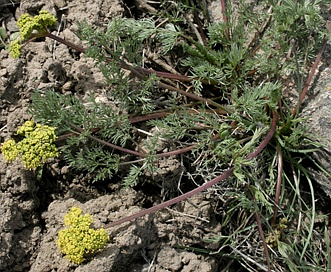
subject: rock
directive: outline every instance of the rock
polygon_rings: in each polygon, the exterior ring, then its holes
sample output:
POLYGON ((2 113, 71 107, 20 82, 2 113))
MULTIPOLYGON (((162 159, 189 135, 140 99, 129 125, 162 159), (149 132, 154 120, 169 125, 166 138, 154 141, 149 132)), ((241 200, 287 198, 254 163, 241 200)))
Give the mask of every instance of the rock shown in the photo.
POLYGON ((28 13, 32 11, 37 11, 41 9, 46 3, 48 1, 42 0, 38 0, 40 1, 22 1, 20 7, 20 11, 21 9, 22 13, 28 13))
MULTIPOLYGON (((317 136, 325 146, 325 147, 314 154, 314 158, 321 164, 324 169, 331 173, 331 166, 330 162, 331 150, 331 90, 331 68, 327 68, 322 72, 318 81, 313 91, 315 95, 315 98, 308 102, 307 106, 303 109, 303 116, 309 117, 308 124, 309 130, 317 136)), ((329 177, 321 171, 317 171, 313 166, 314 169, 310 169, 313 175, 315 180, 319 183, 321 187, 327 195, 331 198, 331 178, 329 177)))
POLYGON ((60 8, 64 8, 66 5, 66 1, 64 0, 53 0, 54 3, 56 7, 60 9, 60 8))
POLYGON ((17 22, 13 16, 14 15, 9 14, 11 15, 7 18, 6 19, 6 27, 9 32, 15 32, 19 31, 19 29, 17 25, 17 22))

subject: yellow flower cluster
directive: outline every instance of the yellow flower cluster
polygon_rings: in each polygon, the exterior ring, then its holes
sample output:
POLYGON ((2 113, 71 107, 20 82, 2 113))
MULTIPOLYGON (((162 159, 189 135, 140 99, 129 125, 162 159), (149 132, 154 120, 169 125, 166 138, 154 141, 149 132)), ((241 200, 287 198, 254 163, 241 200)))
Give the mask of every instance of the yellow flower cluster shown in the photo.
POLYGON ((12 41, 9 45, 10 55, 14 58, 19 58, 19 57, 21 53, 22 46, 19 39, 12 41))
POLYGON ((280 219, 279 223, 276 228, 276 229, 271 232, 266 238, 266 243, 270 245, 270 246, 274 248, 277 247, 279 239, 280 240, 281 240, 284 233, 284 231, 287 227, 287 222, 288 224, 287 218, 283 218, 281 219, 280 219))
POLYGON ((103 228, 96 230, 89 227, 93 221, 92 217, 88 214, 82 215, 82 209, 74 207, 64 216, 64 221, 67 228, 59 231, 57 243, 59 247, 63 254, 65 254, 67 259, 77 264, 81 264, 85 259, 86 254, 93 253, 100 249, 104 247, 109 240, 109 236, 103 228))
POLYGON ((9 139, 2 144, 1 149, 2 152, 4 156, 7 161, 11 162, 17 157, 19 153, 17 147, 16 148, 16 143, 13 139, 9 139))
POLYGON ((56 138, 55 132, 55 128, 38 124, 36 124, 32 121, 27 121, 17 130, 17 134, 24 136, 24 137, 21 141, 17 143, 12 139, 10 139, 4 142, 1 148, 1 151, 7 161, 11 162, 18 157, 20 157, 26 169, 32 170, 35 169, 43 163, 48 159, 58 156, 58 150, 54 143, 56 138))
POLYGON ((38 31, 38 33, 43 34, 47 32, 47 26, 51 26, 56 24, 56 17, 52 15, 47 11, 41 10, 38 15, 33 17, 28 14, 23 14, 18 20, 17 24, 20 30, 20 38, 11 42, 9 46, 10 53, 13 58, 18 58, 20 55, 22 47, 20 43, 25 40, 28 39, 34 30, 38 31))
POLYGON ((18 23, 17 24, 20 30, 20 36, 22 41, 26 39, 31 35, 34 30, 38 31, 40 33, 46 33, 48 28, 46 27, 51 26, 56 24, 56 18, 47 11, 43 10, 41 10, 38 15, 37 15, 33 17, 28 14, 24 14, 18 19, 18 23))

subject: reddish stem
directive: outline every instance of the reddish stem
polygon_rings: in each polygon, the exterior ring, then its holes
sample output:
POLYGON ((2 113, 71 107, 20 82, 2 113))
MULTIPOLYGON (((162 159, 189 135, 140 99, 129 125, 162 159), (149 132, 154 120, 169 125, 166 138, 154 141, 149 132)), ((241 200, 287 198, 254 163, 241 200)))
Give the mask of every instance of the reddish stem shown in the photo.
POLYGON ((277 216, 278 211, 279 199, 281 190, 282 180, 283 164, 283 160, 281 148, 279 143, 277 143, 277 149, 278 167, 277 182, 275 200, 275 205, 273 217, 271 226, 273 227, 275 224, 277 216))
MULTIPOLYGON (((269 253, 265 239, 264 233, 262 227, 261 221, 258 212, 255 212, 255 216, 258 227, 258 230, 261 237, 264 249, 266 255, 266 259, 268 270, 268 272, 271 272, 270 259, 269 253)), ((256 202, 255 196, 253 191, 251 189, 250 191, 254 202, 256 202)))
POLYGON ((226 4, 225 0, 221 0, 221 3, 222 15, 224 23, 227 23, 228 21, 226 14, 226 4))
MULTIPOLYGON (((146 157, 146 154, 132 150, 118 146, 100 139, 91 135, 86 135, 86 137, 90 139, 117 150, 130 154, 141 157, 146 157)), ((70 124, 72 127, 80 133, 84 132, 82 131, 84 130, 80 128, 75 125, 71 124, 70 124)))
POLYGON ((299 101, 292 113, 293 117, 294 116, 296 115, 303 100, 306 95, 307 92, 310 84, 314 75, 318 65, 321 59, 323 53, 325 49, 327 43, 327 39, 324 39, 324 41, 320 50, 316 58, 312 68, 307 79, 303 89, 300 96, 299 101))
POLYGON ((246 156, 246 159, 250 159, 256 157, 259 153, 263 152, 262 151, 266 146, 269 142, 273 136, 274 133, 276 129, 277 119, 277 115, 275 111, 274 110, 272 111, 273 115, 273 119, 271 127, 271 129, 265 138, 258 147, 255 151, 246 156))
POLYGON ((207 189, 221 181, 227 178, 233 173, 234 169, 233 167, 232 167, 221 175, 202 185, 193 190, 190 191, 184 194, 169 200, 157 205, 134 214, 123 218, 113 222, 109 223, 104 226, 105 228, 109 228, 123 223, 129 221, 131 221, 145 215, 153 213, 157 211, 165 208, 181 201, 191 197, 207 189))
MULTIPOLYGON (((190 82, 198 78, 187 77, 189 76, 187 76, 174 74, 166 72, 157 71, 140 67, 136 67, 134 68, 131 66, 123 62, 119 62, 118 65, 122 68, 128 70, 132 70, 128 68, 131 67, 135 70, 145 75, 156 74, 158 77, 170 79, 177 80, 184 82, 190 82)), ((47 34, 36 34, 35 36, 41 37, 42 36, 48 37, 66 45, 78 51, 79 52, 84 53, 87 49, 77 45, 58 36, 54 35, 50 33, 45 33, 47 34)), ((213 85, 217 83, 215 82, 211 82, 207 80, 202 80, 202 83, 207 84, 211 84, 213 85)), ((106 58, 107 63, 113 60, 109 58, 106 58)))
POLYGON ((225 0, 221 0, 222 15, 224 24, 226 24, 227 25, 225 31, 227 39, 229 39, 230 35, 229 32, 229 28, 227 24, 228 24, 228 19, 226 13, 227 9, 226 8, 226 2, 225 0))
MULTIPOLYGON (((143 68, 138 68, 128 64, 122 61, 117 64, 122 68, 130 71, 138 77, 142 79, 146 79, 145 75, 153 73, 161 77, 173 79, 183 81, 191 81, 195 78, 191 78, 181 75, 177 75, 169 73, 150 70, 143 68)), ((219 104, 211 100, 200 97, 192 93, 189 93, 180 89, 164 83, 160 82, 157 85, 163 88, 171 90, 183 95, 191 98, 222 109, 227 112, 233 112, 226 107, 219 104)), ((46 33, 41 36, 48 37, 66 45, 80 52, 85 53, 86 49, 73 43, 63 39, 57 36, 50 33, 46 33)), ((106 58, 107 63, 113 60, 110 58, 106 58)), ((38 34, 38 38, 40 35, 42 34, 38 34)), ((208 81, 204 82, 208 84, 208 81)))
POLYGON ((51 34, 53 33, 46 32, 48 33, 43 34, 43 36, 48 37, 59 42, 68 46, 80 52, 84 53, 86 50, 86 49, 71 42, 63 39, 56 35, 51 34))
MULTIPOLYGON (((152 207, 148 209, 143 210, 137 213, 123 218, 105 225, 105 228, 109 228, 123 223, 129 221, 131 221, 145 215, 152 213, 184 200, 193 196, 199 193, 208 189, 214 185, 227 178, 234 172, 234 166, 219 176, 204 184, 184 194, 164 202, 152 207)), ((271 139, 275 132, 276 128, 277 120, 277 115, 273 110, 273 119, 270 130, 264 139, 255 151, 246 156, 247 159, 251 159, 255 157, 262 152, 262 151, 266 146, 271 139)))

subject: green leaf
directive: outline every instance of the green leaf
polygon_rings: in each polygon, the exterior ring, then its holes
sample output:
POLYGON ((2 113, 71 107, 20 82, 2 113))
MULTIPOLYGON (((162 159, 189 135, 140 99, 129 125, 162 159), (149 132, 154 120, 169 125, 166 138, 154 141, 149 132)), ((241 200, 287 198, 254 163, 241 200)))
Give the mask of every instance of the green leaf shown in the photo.
POLYGON ((5 41, 7 39, 7 35, 6 30, 4 27, 0 27, 0 37, 2 41, 5 41))

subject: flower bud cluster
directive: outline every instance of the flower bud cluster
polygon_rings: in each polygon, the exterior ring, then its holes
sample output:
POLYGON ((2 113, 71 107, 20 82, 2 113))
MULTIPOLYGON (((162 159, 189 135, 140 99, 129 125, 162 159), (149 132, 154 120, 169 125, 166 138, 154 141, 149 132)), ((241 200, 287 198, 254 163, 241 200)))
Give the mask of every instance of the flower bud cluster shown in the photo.
POLYGON ((109 236, 103 228, 97 230, 90 228, 91 223, 92 225, 93 220, 91 215, 87 214, 82 215, 82 209, 74 207, 64 216, 64 221, 67 228, 59 231, 57 243, 59 247, 63 254, 65 254, 67 259, 77 264, 84 262, 87 254, 93 253, 100 249, 104 247, 109 240, 109 236))
POLYGON ((1 148, 1 152, 2 152, 6 160, 10 162, 14 161, 18 157, 20 157, 22 161, 24 166, 29 170, 33 170, 42 164, 48 159, 58 156, 58 150, 54 143, 56 138, 55 132, 55 128, 44 125, 36 124, 32 121, 27 121, 17 130, 17 134, 22 135, 24 138, 17 143, 12 139, 10 139, 4 142, 1 148))
POLYGON ((272 247, 274 248, 277 247, 279 241, 282 240, 282 237, 284 233, 284 230, 288 228, 287 223, 288 223, 287 218, 281 218, 278 225, 277 225, 275 230, 272 231, 274 232, 269 233, 269 234, 266 238, 266 243, 272 247))

